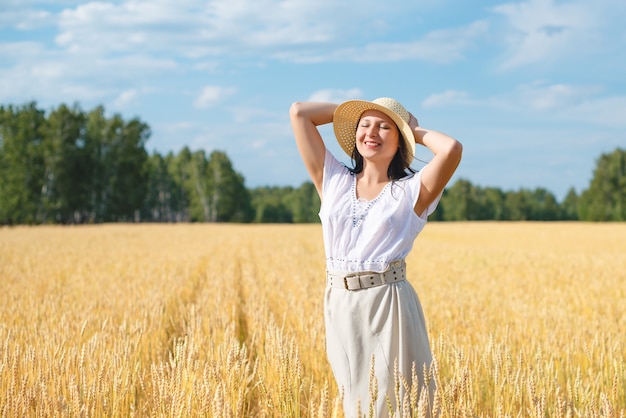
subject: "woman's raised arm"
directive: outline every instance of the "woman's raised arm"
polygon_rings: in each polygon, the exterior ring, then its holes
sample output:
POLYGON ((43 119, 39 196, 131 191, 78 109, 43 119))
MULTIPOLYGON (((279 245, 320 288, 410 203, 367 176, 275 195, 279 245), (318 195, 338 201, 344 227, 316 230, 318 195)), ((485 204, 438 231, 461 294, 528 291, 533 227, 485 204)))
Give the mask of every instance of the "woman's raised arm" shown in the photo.
POLYGON ((322 186, 324 162, 326 149, 322 138, 316 126, 332 123, 334 110, 338 105, 330 103, 304 102, 296 102, 291 105, 290 112, 290 118, 297 146, 306 168, 313 182, 320 197, 322 196, 322 186))
POLYGON ((419 127, 417 121, 412 114, 409 124, 413 131, 416 143, 426 147, 435 155, 422 171, 421 178, 421 185, 419 197, 415 207, 415 212, 420 216, 443 190, 454 173, 460 162, 463 148, 461 143, 455 139, 443 133, 419 127))

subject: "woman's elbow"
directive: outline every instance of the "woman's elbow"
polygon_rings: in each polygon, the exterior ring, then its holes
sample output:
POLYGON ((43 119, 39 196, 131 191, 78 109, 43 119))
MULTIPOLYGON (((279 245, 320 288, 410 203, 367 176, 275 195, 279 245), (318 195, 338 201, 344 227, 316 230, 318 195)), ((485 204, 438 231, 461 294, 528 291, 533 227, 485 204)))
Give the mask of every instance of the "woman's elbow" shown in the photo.
POLYGON ((303 106, 303 102, 296 101, 291 104, 289 112, 291 118, 297 118, 302 116, 303 106))
POLYGON ((459 161, 461 160, 463 151, 463 146, 460 141, 453 139, 449 145, 446 153, 447 153, 449 159, 459 161))
POLYGON ((463 151, 463 147, 462 143, 456 140, 453 146, 454 153, 458 155, 459 157, 462 155, 463 151))

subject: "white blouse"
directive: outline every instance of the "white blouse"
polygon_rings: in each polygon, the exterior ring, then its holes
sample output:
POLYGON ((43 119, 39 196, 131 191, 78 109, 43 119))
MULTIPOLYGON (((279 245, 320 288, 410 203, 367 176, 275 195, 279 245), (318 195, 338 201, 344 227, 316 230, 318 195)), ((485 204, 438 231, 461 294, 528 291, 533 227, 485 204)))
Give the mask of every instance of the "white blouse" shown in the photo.
POLYGON ((322 225, 327 267, 328 271, 344 271, 348 272, 367 271, 384 271, 391 261, 405 258, 412 248, 415 239, 427 222, 427 218, 435 209, 441 196, 440 194, 420 217, 415 214, 414 207, 418 199, 421 182, 421 171, 413 175, 388 183, 376 198, 368 201, 361 201, 356 198, 356 177, 326 149, 323 178, 322 201, 319 214, 322 225))

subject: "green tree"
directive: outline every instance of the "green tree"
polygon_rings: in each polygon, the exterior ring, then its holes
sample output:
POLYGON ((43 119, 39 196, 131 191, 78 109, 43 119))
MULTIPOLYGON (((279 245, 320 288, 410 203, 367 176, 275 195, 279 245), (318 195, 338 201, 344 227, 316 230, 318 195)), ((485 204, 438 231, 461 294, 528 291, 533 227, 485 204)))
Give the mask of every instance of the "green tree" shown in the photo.
POLYGON ((603 154, 597 159, 595 168, 589 188, 582 193, 579 200, 579 219, 589 221, 626 221, 626 150, 618 149, 608 154, 603 154))
POLYGON ((105 158, 108 148, 106 144, 107 126, 108 122, 105 116, 105 111, 103 107, 99 106, 86 114, 85 141, 85 153, 89 155, 90 167, 88 176, 91 180, 89 194, 89 222, 101 222, 105 217, 108 212, 107 206, 108 202, 107 176, 109 175, 105 158))
POLYGON ((561 220, 578 220, 578 202, 579 198, 574 188, 572 186, 569 190, 560 206, 561 208, 561 220))
POLYGON ((286 202, 292 214, 292 219, 294 223, 319 223, 320 221, 318 213, 320 208, 320 199, 313 183, 309 181, 302 184, 299 188, 292 190, 290 194, 287 195, 286 202))
POLYGON ((109 136, 107 138, 109 146, 106 162, 110 175, 108 183, 111 214, 109 220, 121 220, 126 221, 133 220, 139 212, 147 193, 147 162, 148 156, 144 145, 150 137, 150 128, 138 119, 133 119, 128 122, 124 122, 119 115, 114 115, 110 122, 109 136))
POLYGON ((200 150, 192 153, 187 166, 189 174, 188 181, 188 187, 190 199, 190 207, 191 219, 194 221, 200 221, 204 222, 213 221, 212 215, 210 201, 212 178, 213 173, 211 172, 208 159, 204 151, 200 150))
POLYGON ((190 205, 190 181, 189 166, 191 162, 191 152, 189 148, 184 146, 178 154, 172 156, 168 160, 168 171, 173 181, 170 197, 171 205, 174 211, 174 221, 179 222, 188 222, 192 220, 189 209, 190 205))
MULTIPOLYGON (((249 194, 244 184, 244 179, 239 173, 235 172, 230 161, 225 153, 218 151, 212 152, 208 158, 203 150, 192 152, 188 147, 184 147, 176 156, 171 155, 165 161, 167 168, 167 173, 161 173, 161 180, 152 179, 150 183, 152 192, 148 196, 153 196, 159 192, 162 202, 166 195, 171 214, 169 220, 180 222, 248 222, 252 217, 249 194)), ((151 173, 159 173, 156 169, 152 168, 151 173)), ((154 196, 150 201, 159 201, 154 196)), ((155 160, 150 166, 155 167, 155 160)), ((159 203, 163 206, 164 202, 159 203)))
POLYGON ((524 221, 529 219, 528 201, 532 195, 527 189, 521 189, 518 191, 510 191, 505 193, 505 201, 504 199, 505 210, 508 215, 508 220, 517 221, 524 221))
POLYGON ((150 130, 148 126, 136 118, 125 122, 119 114, 106 119, 104 107, 100 106, 86 114, 86 124, 84 136, 84 152, 90 165, 90 189, 89 206, 91 210, 90 221, 101 222, 136 220, 146 198, 148 181, 148 155, 145 149, 145 145, 150 135, 150 130))
POLYGON ((450 221, 476 220, 479 211, 480 199, 477 195, 475 188, 470 181, 463 179, 458 179, 451 188, 446 189, 442 197, 443 215, 443 220, 450 221))
POLYGON ((234 222, 247 222, 251 220, 252 216, 252 209, 250 196, 245 186, 245 182, 243 176, 234 170, 231 162, 225 153, 220 151, 214 151, 209 155, 208 168, 208 172, 210 180, 208 198, 210 221, 215 222, 227 221, 234 222))
POLYGON ((290 208, 289 200, 294 200, 292 196, 294 191, 293 187, 260 187, 255 189, 251 192, 252 204, 255 214, 254 221, 260 223, 292 223, 294 216, 293 212, 290 208))
POLYGON ((528 209, 528 220, 541 220, 548 221, 559 220, 560 216, 560 209, 557 201, 554 195, 545 188, 537 188, 531 192, 529 198, 527 199, 528 209))
POLYGON ((45 183, 42 192, 45 211, 47 220, 64 223, 81 222, 83 217, 87 217, 90 210, 89 203, 89 193, 92 185, 91 170, 91 157, 86 150, 84 134, 85 130, 85 114, 76 106, 69 108, 64 104, 49 114, 44 130, 45 134, 44 152, 45 170, 45 183))
POLYGON ((173 197, 178 189, 175 180, 169 171, 169 167, 174 157, 170 151, 165 157, 155 152, 147 160, 148 181, 146 197, 143 204, 142 215, 142 219, 151 221, 162 222, 175 222, 178 211, 177 203, 173 197))
POLYGON ((42 133, 45 122, 44 112, 38 109, 34 101, 22 107, 0 107, 0 223, 11 224, 27 224, 40 223, 44 218, 44 210, 42 202, 42 192, 45 193, 44 184, 45 171, 43 146, 44 140, 42 133))
POLYGON ((496 220, 498 221, 507 219, 507 214, 505 208, 505 194, 501 189, 492 187, 483 189, 481 205, 483 208, 483 215, 480 219, 487 220, 496 220))

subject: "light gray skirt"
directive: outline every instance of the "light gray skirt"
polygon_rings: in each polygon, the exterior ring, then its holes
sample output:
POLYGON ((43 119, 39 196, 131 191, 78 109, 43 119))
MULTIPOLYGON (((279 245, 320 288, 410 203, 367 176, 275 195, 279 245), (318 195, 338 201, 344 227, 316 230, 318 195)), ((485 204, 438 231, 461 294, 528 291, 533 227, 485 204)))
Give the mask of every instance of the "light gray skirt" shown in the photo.
MULTIPOLYGON (((374 408, 375 416, 380 418, 389 416, 388 400, 394 411, 402 407, 396 405, 397 394, 402 404, 407 392, 401 383, 398 395, 395 389, 394 364, 397 360, 398 370, 404 377, 409 385, 418 384, 421 391, 424 386, 423 377, 423 367, 430 368, 432 358, 423 311, 416 292, 407 280, 359 290, 347 290, 330 286, 326 286, 324 303, 327 355, 339 388, 344 393, 343 405, 346 418, 358 417, 357 411, 360 410, 362 415, 368 415, 371 399, 370 372, 374 360, 375 385, 378 393, 374 408), (415 363, 419 382, 412 382, 411 378, 413 363, 415 363)), ((431 381, 428 390, 430 403, 436 385, 431 381)))

